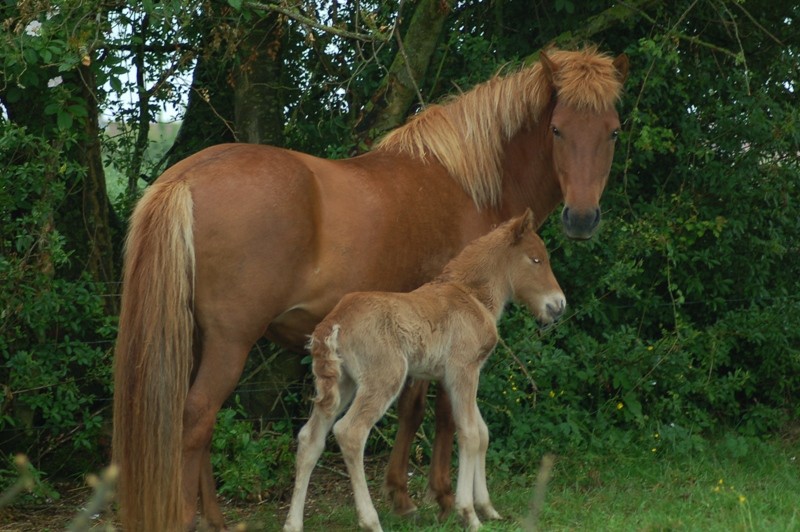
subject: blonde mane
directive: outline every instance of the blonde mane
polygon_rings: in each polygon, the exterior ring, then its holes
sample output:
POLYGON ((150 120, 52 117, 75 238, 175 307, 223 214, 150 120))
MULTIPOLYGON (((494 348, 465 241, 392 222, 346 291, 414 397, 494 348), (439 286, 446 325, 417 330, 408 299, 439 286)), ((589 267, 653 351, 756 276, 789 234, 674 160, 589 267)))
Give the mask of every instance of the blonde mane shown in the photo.
MULTIPOLYGON (((548 104, 551 93, 551 84, 539 61, 533 65, 505 76, 496 76, 465 93, 439 105, 431 105, 404 125, 387 134, 377 145, 377 149, 406 153, 424 161, 430 154, 437 159, 472 198, 479 207, 499 205, 502 183, 502 162, 505 144, 522 128, 537 122, 543 108, 548 104)), ((547 50, 546 54, 556 67, 553 84, 560 102, 578 110, 603 111, 616 104, 621 92, 622 82, 611 57, 597 52, 594 46, 578 51, 547 50)))

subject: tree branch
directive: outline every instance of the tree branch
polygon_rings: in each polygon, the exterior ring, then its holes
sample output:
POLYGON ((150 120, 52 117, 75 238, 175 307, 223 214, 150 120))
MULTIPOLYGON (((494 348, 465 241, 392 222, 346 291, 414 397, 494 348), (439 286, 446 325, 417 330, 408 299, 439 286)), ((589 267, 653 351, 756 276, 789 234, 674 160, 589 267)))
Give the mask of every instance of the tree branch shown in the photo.
POLYGON ((303 24, 314 28, 324 32, 334 34, 344 38, 368 42, 385 42, 389 40, 391 35, 379 32, 375 34, 365 34, 325 25, 315 20, 300 13, 299 11, 278 5, 273 4, 269 4, 253 1, 248 1, 243 4, 253 9, 273 12, 282 14, 303 24))

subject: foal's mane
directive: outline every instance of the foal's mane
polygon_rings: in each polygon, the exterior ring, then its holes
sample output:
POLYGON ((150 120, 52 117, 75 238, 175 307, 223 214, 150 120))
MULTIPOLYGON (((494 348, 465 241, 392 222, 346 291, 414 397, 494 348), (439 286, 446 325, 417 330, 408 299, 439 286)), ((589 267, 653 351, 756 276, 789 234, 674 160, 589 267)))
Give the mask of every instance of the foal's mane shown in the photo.
POLYGON ((587 47, 579 51, 547 50, 546 54, 556 66, 552 88, 540 62, 505 76, 496 76, 465 93, 450 99, 439 105, 431 105, 404 125, 392 131, 380 141, 377 148, 405 153, 423 160, 432 154, 473 199, 477 206, 497 206, 500 200, 502 183, 502 162, 504 147, 507 141, 523 128, 537 122, 542 111, 548 103, 554 87, 559 101, 578 110, 602 111, 616 104, 623 84, 611 57, 597 52, 597 47, 587 47))

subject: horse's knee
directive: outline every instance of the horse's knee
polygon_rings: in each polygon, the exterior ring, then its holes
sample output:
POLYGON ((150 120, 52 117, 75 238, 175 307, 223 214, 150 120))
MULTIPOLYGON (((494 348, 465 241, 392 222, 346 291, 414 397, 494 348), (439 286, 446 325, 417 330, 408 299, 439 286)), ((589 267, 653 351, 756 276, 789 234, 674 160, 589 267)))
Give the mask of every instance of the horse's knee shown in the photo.
POLYGON ((195 397, 191 392, 187 397, 184 408, 183 423, 184 428, 183 441, 184 449, 191 450, 197 450, 202 449, 208 446, 212 436, 218 408, 212 405, 207 401, 201 398, 195 397))

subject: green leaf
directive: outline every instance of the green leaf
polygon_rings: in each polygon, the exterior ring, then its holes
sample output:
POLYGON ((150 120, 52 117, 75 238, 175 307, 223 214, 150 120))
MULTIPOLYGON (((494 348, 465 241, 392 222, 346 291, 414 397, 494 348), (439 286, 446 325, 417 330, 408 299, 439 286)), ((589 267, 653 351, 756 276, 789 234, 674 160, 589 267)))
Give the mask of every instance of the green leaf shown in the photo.
POLYGON ((62 111, 57 114, 57 125, 59 129, 63 130, 67 130, 71 128, 73 124, 73 115, 66 111, 62 111))

